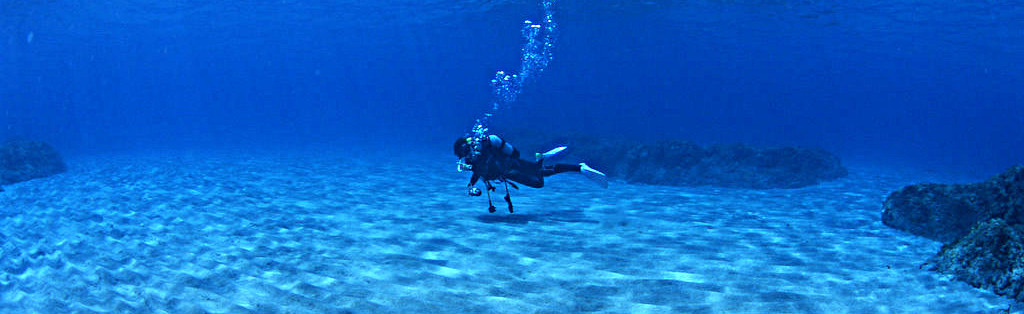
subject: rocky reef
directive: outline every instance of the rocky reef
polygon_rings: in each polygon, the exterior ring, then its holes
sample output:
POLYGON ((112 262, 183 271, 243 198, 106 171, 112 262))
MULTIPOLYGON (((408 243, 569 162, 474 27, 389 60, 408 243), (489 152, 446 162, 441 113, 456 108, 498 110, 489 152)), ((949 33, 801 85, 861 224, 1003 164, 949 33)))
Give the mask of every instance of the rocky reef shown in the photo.
POLYGON ((1011 225, 999 218, 977 223, 967 235, 943 247, 939 254, 930 260, 931 269, 951 275, 976 287, 990 290, 998 294, 1007 296, 1024 302, 1024 241, 1024 225, 1011 225))
POLYGON ((1024 215, 1024 166, 1018 165, 983 182, 968 184, 921 184, 908 186, 889 195, 883 206, 882 221, 888 226, 946 243, 938 254, 928 262, 931 269, 951 275, 976 287, 988 289, 998 294, 1008 296, 1024 302, 1024 215))
POLYGON ((59 154, 53 147, 43 142, 26 140, 7 140, 0 148, 0 186, 58 174, 66 171, 66 166, 59 154))
POLYGON ((1024 166, 1018 165, 983 182, 968 184, 921 184, 908 186, 889 195, 883 205, 884 209, 882 216, 883 223, 897 229, 946 243, 952 242, 966 235, 976 223, 999 217, 1010 224, 1019 224, 1024 222, 1024 214, 1021 209, 1024 205, 1024 166))
MULTIPOLYGON (((691 142, 674 140, 651 143, 644 143, 639 141, 598 139, 586 137, 573 137, 557 143, 571 147, 565 160, 585 162, 613 177, 636 183, 682 186, 712 186, 736 188, 764 189, 805 187, 847 176, 847 171, 836 156, 820 148, 786 147, 760 149, 740 144, 703 146, 691 142)), ((527 151, 551 148, 553 144, 545 145, 529 136, 520 138, 513 136, 507 138, 527 151)))

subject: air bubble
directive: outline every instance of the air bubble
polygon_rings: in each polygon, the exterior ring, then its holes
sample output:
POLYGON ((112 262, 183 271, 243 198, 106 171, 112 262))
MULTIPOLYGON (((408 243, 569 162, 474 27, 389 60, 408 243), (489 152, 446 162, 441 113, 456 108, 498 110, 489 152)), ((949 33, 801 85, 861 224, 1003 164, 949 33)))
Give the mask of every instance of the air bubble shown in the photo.
POLYGON ((521 65, 518 73, 509 75, 502 71, 497 71, 491 82, 493 92, 496 100, 492 105, 492 111, 484 114, 481 118, 477 119, 472 131, 473 135, 479 137, 486 136, 488 119, 501 107, 514 103, 526 84, 530 82, 536 75, 544 71, 553 58, 552 50, 557 38, 557 25, 554 20, 553 13, 554 1, 546 0, 541 3, 544 9, 544 25, 536 24, 531 20, 524 20, 524 25, 521 32, 525 41, 522 48, 521 65))

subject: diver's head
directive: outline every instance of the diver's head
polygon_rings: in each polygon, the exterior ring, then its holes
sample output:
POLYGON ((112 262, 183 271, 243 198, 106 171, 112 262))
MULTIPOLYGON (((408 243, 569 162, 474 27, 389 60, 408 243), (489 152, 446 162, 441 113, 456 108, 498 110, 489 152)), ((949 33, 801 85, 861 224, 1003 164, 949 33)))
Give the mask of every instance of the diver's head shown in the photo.
POLYGON ((455 141, 453 149, 454 149, 454 154, 459 158, 464 158, 470 155, 472 149, 469 142, 469 138, 465 137, 460 137, 455 141))

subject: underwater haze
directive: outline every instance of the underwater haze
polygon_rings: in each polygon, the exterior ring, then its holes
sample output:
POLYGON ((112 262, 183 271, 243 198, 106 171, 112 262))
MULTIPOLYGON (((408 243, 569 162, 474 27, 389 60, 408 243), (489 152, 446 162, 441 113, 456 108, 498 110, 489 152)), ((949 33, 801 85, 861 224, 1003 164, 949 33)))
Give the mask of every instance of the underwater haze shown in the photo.
MULTIPOLYGON (((563 1, 555 9, 560 27, 552 63, 536 81, 525 86, 519 101, 496 112, 492 129, 526 129, 557 133, 567 131, 648 139, 685 139, 707 144, 741 142, 761 146, 795 145, 824 147, 850 162, 988 176, 1024 159, 1024 6, 1012 1, 861 1, 846 3, 801 1, 563 1)), ((264 2, 128 1, 4 1, 0 6, 0 87, 2 135, 46 140, 66 152, 207 146, 274 146, 294 144, 381 145, 447 150, 452 138, 465 133, 494 100, 489 83, 495 71, 519 68, 522 20, 542 18, 541 6, 535 1, 268 1, 264 2)))
MULTIPOLYGON (((1011 288, 980 289, 927 266, 944 243, 889 227, 882 220, 883 202, 900 190, 972 215, 965 194, 939 195, 930 190, 990 189, 993 199, 1019 205, 1020 167, 985 185, 904 189, 922 182, 951 183, 979 181, 1024 161, 1024 5, 1018 1, 737 1, 525 0, 521 1, 359 0, 194 1, 190 0, 0 0, 0 305, 0 313, 1017 313, 1024 305, 1011 288), (507 160, 519 167, 474 187, 476 175, 489 169, 479 154, 515 155, 488 134, 500 135, 530 157, 541 143, 572 142, 565 158, 589 162, 541 168, 549 160, 507 160), (543 188, 510 177, 528 166, 543 188), (484 195, 480 189, 507 176, 524 187, 501 185, 484 195), (628 153, 626 166, 600 163, 628 153), (634 151, 637 142, 660 142, 634 151), (710 148, 675 143, 687 140, 710 148)), ((967 229, 965 220, 934 218, 967 229)))

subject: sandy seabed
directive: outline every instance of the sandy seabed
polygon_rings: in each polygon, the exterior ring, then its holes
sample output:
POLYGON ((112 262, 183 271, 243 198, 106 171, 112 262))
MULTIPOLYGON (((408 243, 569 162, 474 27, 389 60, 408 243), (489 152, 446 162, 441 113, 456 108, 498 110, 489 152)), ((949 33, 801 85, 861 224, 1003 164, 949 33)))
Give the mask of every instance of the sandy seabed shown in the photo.
POLYGON ((1024 309, 1020 304, 920 267, 942 244, 887 228, 880 221, 881 203, 889 192, 927 178, 854 168, 848 178, 804 189, 763 191, 706 187, 692 188, 634 185, 614 181, 606 191, 574 174, 550 177, 544 189, 512 190, 517 213, 505 212, 501 189, 493 197, 499 213, 488 214, 486 197, 466 197, 467 173, 457 173, 449 156, 357 156, 328 152, 283 153, 173 152, 82 157, 69 160, 69 173, 9 186, 0 195, 0 312, 307 313, 311 312, 460 313, 478 312, 551 313, 582 312, 723 313, 995 313, 1003 309, 1024 309))

